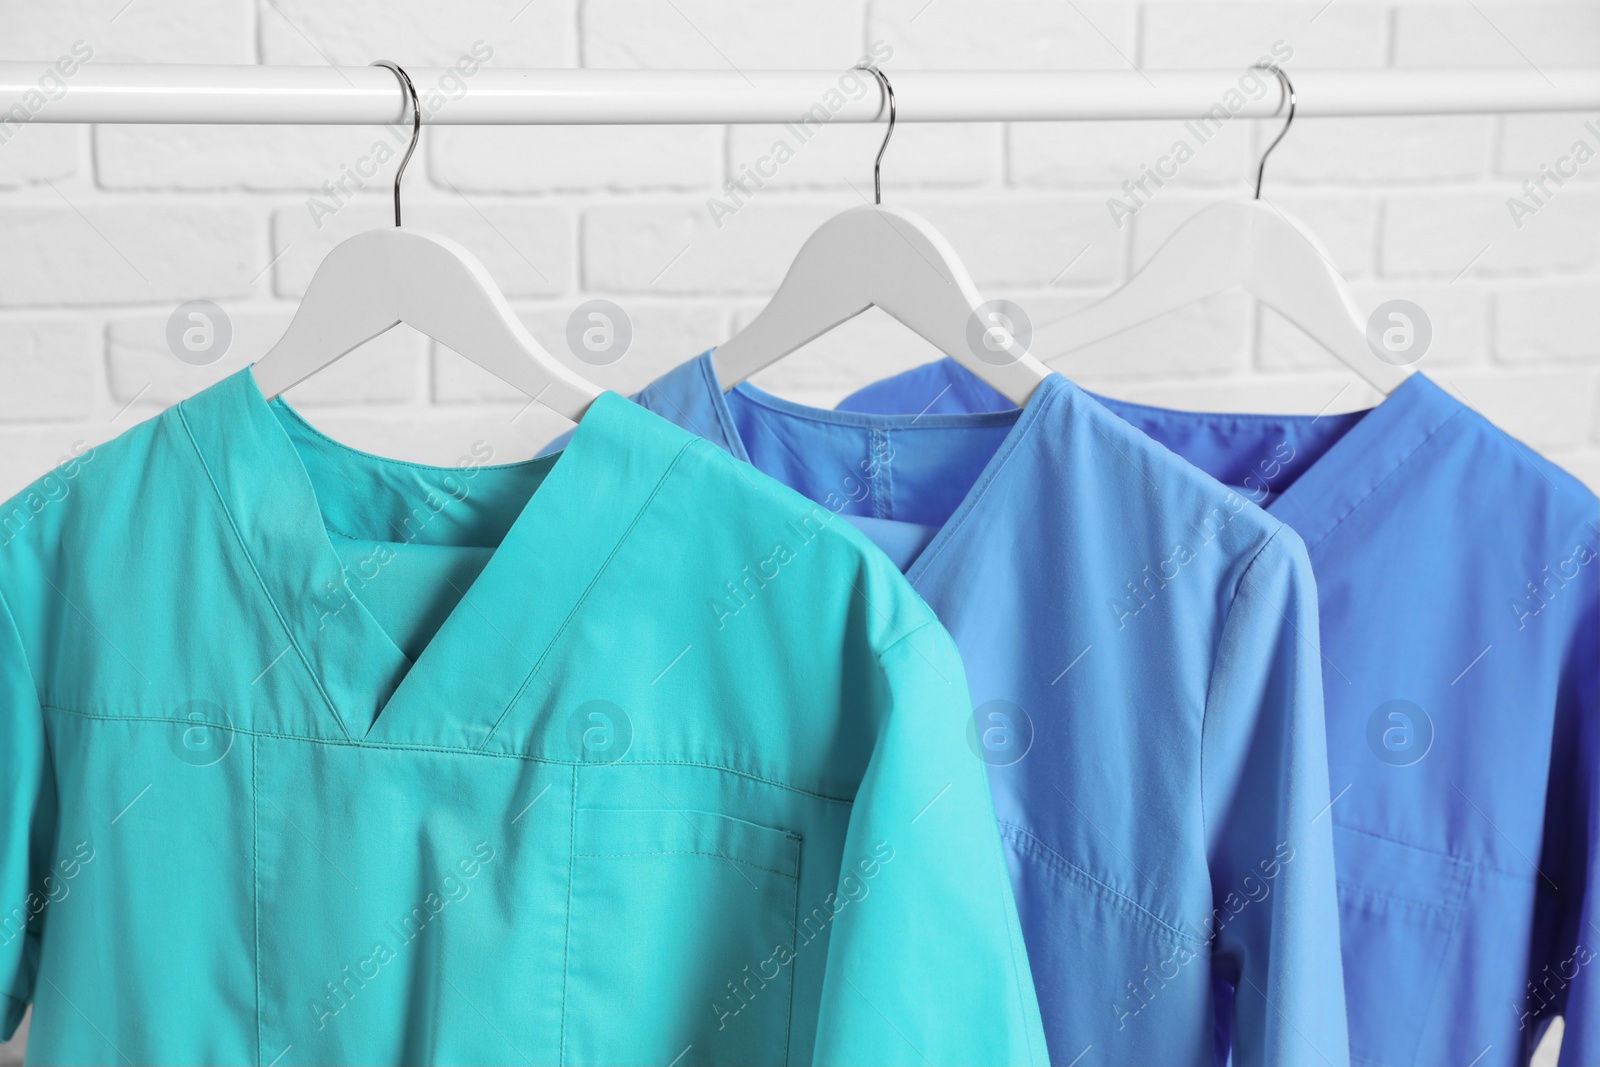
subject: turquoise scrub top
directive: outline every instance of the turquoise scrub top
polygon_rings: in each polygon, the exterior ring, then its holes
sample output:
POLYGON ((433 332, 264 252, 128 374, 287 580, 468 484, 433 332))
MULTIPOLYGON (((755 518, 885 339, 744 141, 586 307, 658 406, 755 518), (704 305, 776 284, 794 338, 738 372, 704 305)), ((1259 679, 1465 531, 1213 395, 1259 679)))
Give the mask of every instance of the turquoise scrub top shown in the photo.
MULTIPOLYGON (((1343 798, 1332 808, 1352 1056, 1364 1064, 1522 1065, 1552 1017, 1565 1015, 1560 1063, 1580 1067, 1600 1063, 1600 563, 1600 501, 1571 476, 1513 439, 1421 374, 1414 374, 1373 410, 1315 417, 1219 414, 1168 410, 1101 398, 1105 408, 1293 526, 1306 542, 1319 589, 1331 785, 1343 798)), ((871 386, 841 404, 846 411, 1001 412, 1010 402, 948 359, 871 386)), ((1029 934, 1037 972, 1045 947, 1029 934)))
POLYGON ((961 648, 974 703, 973 742, 987 764, 1054 1064, 1208 1067, 1220 1058, 1253 1067, 1348 1064, 1333 865, 1329 791, 1315 588, 1301 539, 1281 522, 1140 434, 1057 374, 1038 386, 1025 409, 976 414, 834 412, 795 405, 743 384, 724 394, 709 353, 662 376, 635 399, 844 516, 895 559, 961 648))
POLYGON ((318 434, 280 401, 266 403, 247 369, 63 466, 0 508, 0 979, 6 1037, 32 1002, 32 1063, 1042 1064, 1047 1056, 982 764, 967 744, 967 686, 951 639, 888 561, 844 521, 613 393, 599 397, 560 457, 502 466, 480 445, 456 467, 427 467, 359 453, 318 434))

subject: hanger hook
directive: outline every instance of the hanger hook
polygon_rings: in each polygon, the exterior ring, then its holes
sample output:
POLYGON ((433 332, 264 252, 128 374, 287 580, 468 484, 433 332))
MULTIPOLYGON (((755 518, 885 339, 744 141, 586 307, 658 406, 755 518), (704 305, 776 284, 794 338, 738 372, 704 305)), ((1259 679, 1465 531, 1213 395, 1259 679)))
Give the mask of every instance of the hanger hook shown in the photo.
POLYGON ((396 63, 386 60, 374 61, 371 65, 388 68, 397 74, 410 101, 413 123, 413 127, 411 140, 397 170, 394 185, 394 204, 395 226, 401 228, 401 202, 400 197, 401 179, 408 163, 417 146, 420 136, 420 109, 415 88, 408 74, 396 63))
POLYGON ((870 72, 879 82, 887 102, 889 119, 885 136, 877 154, 873 168, 875 204, 881 205, 882 201, 880 172, 882 159, 893 132, 896 120, 896 102, 892 85, 884 73, 874 64, 865 63, 857 65, 854 69, 870 72))
POLYGON ((1252 69, 1266 70, 1273 73, 1279 81, 1282 93, 1280 108, 1286 99, 1288 105, 1288 114, 1283 128, 1263 153, 1259 163, 1254 198, 1260 199, 1265 164, 1268 157, 1287 133, 1294 120, 1296 105, 1296 93, 1293 85, 1286 72, 1278 64, 1255 64, 1252 69))

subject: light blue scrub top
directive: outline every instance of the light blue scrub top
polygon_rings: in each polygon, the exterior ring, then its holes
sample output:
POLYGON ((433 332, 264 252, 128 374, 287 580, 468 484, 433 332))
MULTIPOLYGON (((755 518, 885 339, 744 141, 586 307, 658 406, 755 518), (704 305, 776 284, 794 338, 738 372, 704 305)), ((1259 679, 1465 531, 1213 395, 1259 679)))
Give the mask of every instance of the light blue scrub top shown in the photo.
POLYGON ((803 408, 742 384, 724 396, 708 353, 658 379, 635 399, 849 519, 897 563, 957 641, 976 706, 970 743, 987 765, 1054 1064, 1210 1065, 1229 1051, 1240 1065, 1347 1064, 1314 585, 1296 533, 1135 431, 1059 375, 1041 384, 1023 412, 878 416, 803 408))
MULTIPOLYGON (((1193 413, 1098 398, 1106 408, 1295 528, 1309 549, 1319 593, 1334 825, 1352 1059, 1363 1064, 1522 1064, 1550 1017, 1565 1014, 1561 1065, 1600 1064, 1600 751, 1597 499, 1579 483, 1417 373, 1372 411, 1314 417, 1193 413)), ((848 412, 1003 412, 1011 403, 948 359, 872 385, 839 405, 848 412)))

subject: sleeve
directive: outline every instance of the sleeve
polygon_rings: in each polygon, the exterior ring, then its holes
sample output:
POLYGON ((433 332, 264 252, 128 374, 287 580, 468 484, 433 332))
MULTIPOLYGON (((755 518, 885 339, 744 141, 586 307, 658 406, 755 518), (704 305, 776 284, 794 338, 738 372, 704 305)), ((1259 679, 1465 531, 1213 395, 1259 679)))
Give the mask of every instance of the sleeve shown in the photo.
MULTIPOLYGON (((1227 615, 1208 692, 1202 740, 1203 805, 1213 897, 1210 930, 1220 1005, 1232 994, 1231 1035, 1233 1062, 1238 1067, 1342 1067, 1350 1062, 1340 947, 1316 589, 1304 545, 1293 532, 1281 528, 1244 570, 1227 615)), ((1219 1043, 1227 1038, 1225 1022, 1219 1026, 1219 1043)))
POLYGON ((1566 985, 1562 1013, 1565 1024, 1559 1059, 1560 1067, 1580 1067, 1600 1062, 1600 938, 1600 594, 1592 580, 1585 587, 1585 603, 1576 628, 1560 687, 1558 719, 1570 722, 1569 736, 1573 737, 1574 785, 1570 807, 1549 814, 1565 823, 1567 859, 1561 881, 1557 947, 1530 981, 1547 990, 1553 984, 1566 985))
POLYGON ((914 629, 881 653, 874 700, 879 704, 875 745, 850 817, 826 967, 814 1059, 818 1064, 1048 1064, 1044 1033, 995 821, 985 767, 964 736, 971 710, 965 674, 952 640, 937 622, 914 629))
POLYGON ((0 1040, 9 1040, 21 1021, 32 994, 39 953, 39 934, 49 889, 40 882, 49 862, 42 855, 45 825, 54 814, 46 765, 42 712, 14 620, 4 600, 0 598, 0 910, 0 999, 4 1014, 0 1027, 0 1040))

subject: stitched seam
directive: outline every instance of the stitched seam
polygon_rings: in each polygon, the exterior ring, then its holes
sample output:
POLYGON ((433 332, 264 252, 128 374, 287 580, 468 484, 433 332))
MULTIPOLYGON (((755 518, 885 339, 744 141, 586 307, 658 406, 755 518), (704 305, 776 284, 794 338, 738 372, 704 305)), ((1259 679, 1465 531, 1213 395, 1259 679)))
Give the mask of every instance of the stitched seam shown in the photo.
POLYGON ((241 553, 264 596, 284 630, 290 645, 294 649, 313 685, 324 700, 335 720, 348 739, 352 736, 337 707, 323 686, 322 680, 296 639, 295 634, 265 582, 228 506, 214 475, 186 417, 184 405, 180 403, 174 409, 204 473, 215 494, 226 522, 240 548, 241 553))
POLYGON ((1371 486, 1367 492, 1347 506, 1345 510, 1312 541, 1307 543, 1308 549, 1323 542, 1353 513, 1410 462, 1413 456, 1433 441, 1436 436, 1451 424, 1466 408, 1460 408, 1434 428, 1414 447, 1397 460, 1389 470, 1371 486))
POLYGON ((1435 970, 1432 983, 1423 1007, 1423 1013, 1419 1029, 1426 1033, 1427 1024, 1434 1011, 1440 984, 1443 978, 1444 965, 1449 955, 1450 948, 1461 923, 1462 904, 1468 887, 1473 879, 1468 871, 1468 876, 1461 879, 1457 889, 1455 902, 1451 907, 1452 918, 1449 930, 1440 946, 1439 965, 1435 970))
POLYGON ((878 659, 881 667, 883 658, 900 645, 924 630, 940 626, 939 621, 935 618, 920 623, 893 641, 878 653, 878 659))
MULTIPOLYGON (((800 900, 800 863, 802 851, 800 838, 794 838, 795 865, 793 906, 789 923, 791 934, 789 948, 792 956, 797 952, 798 924, 798 912, 800 900)), ((790 967, 788 977, 788 1007, 786 1021, 784 1065, 788 1066, 792 1050, 792 1030, 794 1010, 794 984, 793 968, 790 967)))
POLYGON ((697 850, 664 850, 660 851, 628 852, 574 853, 578 858, 601 858, 692 855, 723 859, 754 869, 765 871, 790 879, 796 879, 798 874, 765 866, 744 860, 735 855, 697 850))
POLYGON ((1446 901, 1438 901, 1430 902, 1401 897, 1385 892, 1368 888, 1364 886, 1341 879, 1336 883, 1339 890, 1349 895, 1369 898, 1412 908, 1445 911, 1455 906, 1446 901))
POLYGON ((577 765, 571 767, 571 796, 569 822, 569 865, 563 951, 563 971, 561 1025, 559 1040, 558 1064, 565 1064, 566 1009, 572 923, 572 890, 575 874, 575 861, 577 850, 576 830, 577 800, 577 765))
POLYGON ((689 449, 699 442, 714 448, 701 438, 693 437, 681 446, 593 575, 515 692, 493 724, 484 740, 478 747, 478 751, 483 751, 522 696, 606 572, 613 561, 680 462, 689 449))
POLYGON ((258 738, 251 738, 252 827, 252 882, 254 922, 257 1050, 256 1063, 261 1065, 263 1054, 262 1040, 261 973, 259 862, 259 809, 258 738))
MULTIPOLYGON (((1202 842, 1209 842, 1209 818, 1206 806, 1206 777, 1205 738, 1212 702, 1213 687, 1216 680, 1218 656, 1213 654, 1205 691, 1206 695, 1200 726, 1200 744, 1197 775, 1202 842)), ((1263 553, 1286 527, 1281 521, 1257 548, 1241 571, 1230 594, 1219 638, 1219 645, 1226 636, 1241 591, 1252 569, 1263 553)))
POLYGON ((998 821, 1002 836, 1014 840, 1018 847, 1049 867, 1087 883, 1088 887, 1100 890, 1111 896, 1112 902, 1135 912, 1136 916, 1154 928, 1150 931, 1178 940, 1180 946, 1209 950, 1209 942, 1182 931, 1157 916, 1135 900, 1079 867, 1035 835, 1018 825, 1003 821, 998 821))
MULTIPOLYGON (((1059 390, 1052 389, 1036 403, 1025 407, 988 466, 954 515, 941 530, 936 544, 931 544, 932 554, 925 553, 917 559, 914 565, 919 574, 925 573, 954 540, 956 535, 979 509, 979 505, 997 482, 1021 447, 1023 440, 1032 433, 1033 426, 1042 416, 1047 407, 1056 403, 1061 395, 1059 390)), ((1050 388, 1048 378, 1036 388, 1050 388)))
MULTIPOLYGON (((414 462, 364 451, 329 436, 306 420, 296 409, 278 398, 267 401, 267 407, 279 409, 293 419, 297 426, 311 436, 332 447, 370 462, 422 471, 437 475, 459 474, 459 468, 452 466, 440 466, 414 462)), ((478 471, 525 469, 549 459, 547 455, 530 459, 499 464, 486 464, 473 468, 478 471)))
MULTIPOLYGON (((246 736, 271 738, 340 747, 365 748, 395 751, 420 751, 472 757, 515 759, 552 766, 582 767, 585 760, 559 760, 519 752, 486 752, 465 748, 323 738, 253 729, 210 722, 206 724, 246 736)), ((799 794, 834 803, 851 805, 854 798, 834 796, 728 765, 692 760, 655 759, 651 760, 622 760, 606 766, 690 766, 731 774, 799 794)), ((193 720, 159 716, 105 715, 83 712, 53 704, 45 704, 40 707, 93 721, 112 722, 152 722, 194 724, 193 720)))
POLYGON ((1448 860, 1459 866, 1475 872, 1487 872, 1524 882, 1537 880, 1540 876, 1537 871, 1530 873, 1502 868, 1487 862, 1471 860, 1442 851, 1418 845, 1371 831, 1339 823, 1335 823, 1336 828, 1341 831, 1362 835, 1407 849, 1448 860))

